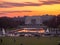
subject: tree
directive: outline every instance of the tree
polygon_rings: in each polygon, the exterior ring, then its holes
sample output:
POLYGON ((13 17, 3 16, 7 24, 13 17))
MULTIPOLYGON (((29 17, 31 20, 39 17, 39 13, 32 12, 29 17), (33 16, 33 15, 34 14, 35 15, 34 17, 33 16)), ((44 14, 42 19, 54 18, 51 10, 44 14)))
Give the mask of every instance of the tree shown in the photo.
POLYGON ((47 25, 49 27, 53 28, 57 28, 58 26, 58 24, 56 18, 57 18, 56 15, 53 19, 46 21, 43 22, 43 24, 47 25))

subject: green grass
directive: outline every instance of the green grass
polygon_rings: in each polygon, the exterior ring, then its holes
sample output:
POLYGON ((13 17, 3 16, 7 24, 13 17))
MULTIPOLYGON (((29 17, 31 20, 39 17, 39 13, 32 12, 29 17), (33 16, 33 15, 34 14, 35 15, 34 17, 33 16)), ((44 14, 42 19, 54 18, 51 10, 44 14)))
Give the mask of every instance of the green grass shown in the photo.
POLYGON ((39 37, 41 38, 33 37, 0 37, 0 45, 20 45, 22 43, 24 45, 58 45, 59 42, 57 41, 60 41, 60 38, 58 37, 50 37, 52 38, 48 37, 39 37), (2 38, 2 42, 1 44, 1 40, 2 38), (14 41, 15 38, 15 43, 14 41))

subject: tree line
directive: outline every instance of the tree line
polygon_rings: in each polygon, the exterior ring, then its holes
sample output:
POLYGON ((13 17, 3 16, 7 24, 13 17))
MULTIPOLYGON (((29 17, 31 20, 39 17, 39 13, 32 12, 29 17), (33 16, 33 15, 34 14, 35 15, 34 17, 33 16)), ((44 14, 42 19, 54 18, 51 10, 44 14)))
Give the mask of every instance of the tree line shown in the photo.
POLYGON ((54 16, 54 18, 50 20, 46 21, 43 22, 43 24, 51 28, 60 28, 60 15, 56 16, 54 16))
MULTIPOLYGON (((13 20, 17 18, 4 17, 0 17, 0 28, 5 28, 3 29, 12 28, 17 28, 18 26, 22 26, 23 25, 24 26, 25 25, 25 21, 20 19, 25 18, 23 17, 18 19, 20 20, 13 20)), ((54 16, 54 18, 47 21, 43 21, 43 24, 47 26, 48 27, 56 28, 59 27, 60 29, 60 15, 56 16, 54 16)))
POLYGON ((17 28, 19 26, 24 24, 24 21, 20 20, 14 20, 14 18, 6 17, 0 17, 0 28, 4 28, 6 30, 8 28, 17 28))

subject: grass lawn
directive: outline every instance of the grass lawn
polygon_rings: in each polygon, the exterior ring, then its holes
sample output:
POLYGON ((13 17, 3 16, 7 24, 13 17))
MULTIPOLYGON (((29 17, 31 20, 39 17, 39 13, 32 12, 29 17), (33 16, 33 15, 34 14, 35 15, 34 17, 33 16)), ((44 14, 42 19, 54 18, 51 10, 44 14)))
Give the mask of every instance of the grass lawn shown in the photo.
POLYGON ((0 45, 21 45, 21 43, 24 45, 58 45, 59 41, 60 41, 60 37, 50 37, 52 38, 48 37, 39 37, 41 38, 33 37, 0 37, 0 45), (1 40, 2 38, 2 42, 1 40))

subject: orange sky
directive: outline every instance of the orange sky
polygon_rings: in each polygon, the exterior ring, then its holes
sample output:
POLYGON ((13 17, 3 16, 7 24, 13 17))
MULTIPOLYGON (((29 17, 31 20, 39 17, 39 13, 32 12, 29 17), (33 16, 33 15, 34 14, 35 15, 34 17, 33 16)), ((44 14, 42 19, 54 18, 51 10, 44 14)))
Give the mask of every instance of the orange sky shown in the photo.
POLYGON ((56 15, 60 14, 60 0, 0 0, 0 17, 3 16, 7 16, 11 17, 18 16, 26 16, 24 15, 28 16, 27 15, 31 16, 36 15, 42 15, 47 14, 52 15, 50 14, 55 15, 56 15))

